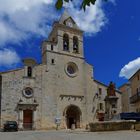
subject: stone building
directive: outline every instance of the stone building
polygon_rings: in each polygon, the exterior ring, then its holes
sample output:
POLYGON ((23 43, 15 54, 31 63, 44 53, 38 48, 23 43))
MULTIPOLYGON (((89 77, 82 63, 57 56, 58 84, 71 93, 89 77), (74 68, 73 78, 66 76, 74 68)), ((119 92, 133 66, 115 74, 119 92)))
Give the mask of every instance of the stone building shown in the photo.
POLYGON ((131 91, 130 84, 129 82, 127 83, 126 83, 119 87, 119 89, 122 93, 121 100, 122 98, 122 112, 131 112, 132 110, 130 102, 131 91))
POLYGON ((129 84, 127 84, 127 88, 125 83, 123 86, 122 85, 120 89, 122 93, 122 103, 123 103, 126 109, 126 107, 129 108, 129 112, 140 112, 140 68, 138 71, 131 76, 129 80, 129 84), (123 98, 124 95, 123 94, 126 94, 127 97, 125 98, 123 98), (129 104, 127 103, 126 98, 128 98, 129 102, 129 104))
MULTIPOLYGON (((42 64, 37 64, 35 60, 31 58, 27 58, 23 60, 24 67, 19 69, 3 72, 0 73, 0 82, 1 112, 0 116, 1 122, 1 127, 4 122, 8 120, 17 120, 20 129, 51 129, 56 127, 56 123, 60 123, 60 128, 71 128, 74 123, 76 128, 81 128, 86 126, 89 122, 98 121, 97 114, 101 112, 105 113, 105 104, 104 99, 107 94, 107 86, 101 83, 94 79, 93 75, 92 66, 87 63, 84 58, 83 45, 83 33, 72 18, 65 11, 58 22, 54 22, 52 30, 47 40, 43 41, 41 49, 42 49, 42 64)), ((116 113, 121 112, 121 106, 120 102, 117 103, 118 109, 116 113)), ((116 90, 115 92, 119 99, 121 99, 120 93, 116 90)))

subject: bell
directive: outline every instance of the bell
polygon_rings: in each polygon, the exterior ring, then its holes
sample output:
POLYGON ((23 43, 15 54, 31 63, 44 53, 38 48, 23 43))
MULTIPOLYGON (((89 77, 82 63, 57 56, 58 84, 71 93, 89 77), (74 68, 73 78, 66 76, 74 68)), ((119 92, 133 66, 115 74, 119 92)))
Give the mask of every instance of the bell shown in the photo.
POLYGON ((65 40, 64 45, 67 45, 67 42, 65 40))

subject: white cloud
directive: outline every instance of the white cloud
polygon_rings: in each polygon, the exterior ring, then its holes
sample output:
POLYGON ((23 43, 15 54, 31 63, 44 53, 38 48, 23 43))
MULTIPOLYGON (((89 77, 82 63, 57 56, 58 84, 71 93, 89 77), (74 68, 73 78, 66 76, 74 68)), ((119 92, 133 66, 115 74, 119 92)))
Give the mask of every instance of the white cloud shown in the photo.
POLYGON ((21 0, 23 1, 19 0, 9 0, 11 1, 7 0, 0 0, 0 11, 3 12, 7 11, 7 13, 14 13, 22 10, 23 11, 27 11, 31 9, 33 7, 38 5, 39 6, 42 4, 52 4, 53 2, 53 0, 21 0))
MULTIPOLYGON (((19 43, 25 39, 25 40, 31 37, 29 36, 31 35, 42 36, 47 38, 47 36, 49 32, 51 27, 50 22, 56 20, 60 16, 58 16, 60 12, 55 11, 55 4, 56 0, 4 0, 0 0, 0 30, 1 28, 0 37, 0 46, 4 46, 7 43, 19 43)), ((79 0, 75 0, 77 1, 70 2, 66 7, 70 10, 68 10, 79 26, 82 30, 89 34, 94 34, 100 31, 107 21, 107 19, 103 10, 102 5, 102 0, 97 0, 96 4, 91 6, 87 8, 85 12, 82 10, 78 10, 75 5, 78 5, 81 1, 79 0)), ((115 1, 113 0, 109 0, 113 2, 115 1)))
POLYGON ((0 66, 5 67, 10 67, 14 66, 18 63, 20 62, 20 58, 14 50, 7 49, 3 49, 1 50, 0 51, 0 66))
POLYGON ((0 21, 0 43, 1 47, 0 45, 1 48, 4 44, 5 46, 5 43, 10 42, 15 43, 19 43, 23 38, 24 40, 25 34, 26 33, 22 33, 18 30, 10 27, 10 25, 3 21, 0 21))
POLYGON ((126 77, 124 78, 129 79, 139 68, 140 70, 140 57, 138 57, 138 58, 132 61, 131 61, 122 68, 120 72, 119 77, 126 77))
POLYGON ((32 34, 35 34, 37 36, 46 36, 46 38, 50 28, 50 25, 46 24, 48 22, 57 18, 57 14, 56 12, 52 12, 54 8, 54 1, 52 0, 7 0, 0 0, 0 31, 1 29, 0 36, 0 45, 1 47, 5 45, 7 43, 19 43, 25 39, 25 40, 29 38, 32 34), (51 15, 50 17, 50 13, 54 13, 51 15), (53 7, 52 5, 53 3, 53 7))
MULTIPOLYGON (((33 36, 40 36, 46 38, 47 38, 49 32, 51 28, 51 24, 54 20, 58 20, 60 12, 56 11, 55 8, 55 4, 56 0, 0 0, 0 48, 4 50, 0 50, 0 65, 12 65, 19 62, 18 61, 18 56, 15 51, 4 49, 8 43, 21 44, 22 46, 22 41, 24 41, 28 42, 28 38, 29 39, 33 36), (2 53, 4 53, 9 56, 9 57, 6 58, 2 53), (10 58, 11 55, 12 59, 8 59, 10 58), (14 60, 17 60, 17 61, 14 62, 14 60)), ((67 7, 70 14, 74 19, 82 30, 86 32, 87 35, 95 34, 100 31, 107 21, 107 19, 102 7, 102 0, 97 0, 96 4, 89 7, 87 7, 85 12, 82 10, 78 10, 78 6, 81 2, 81 0, 76 0, 72 2, 65 6, 67 7)), ((114 3, 114 0, 109 0, 113 3, 114 3)), ((14 50, 16 50, 15 47, 14 50)))
POLYGON ((102 0, 97 0, 95 4, 96 5, 91 5, 90 7, 86 7, 86 11, 82 10, 81 12, 81 10, 77 10, 76 6, 71 2, 70 4, 66 4, 66 7, 70 9, 69 10, 72 16, 75 20, 79 27, 89 35, 94 34, 100 31, 101 31, 102 27, 107 23, 107 19, 103 10, 102 5, 103 5, 102 0))

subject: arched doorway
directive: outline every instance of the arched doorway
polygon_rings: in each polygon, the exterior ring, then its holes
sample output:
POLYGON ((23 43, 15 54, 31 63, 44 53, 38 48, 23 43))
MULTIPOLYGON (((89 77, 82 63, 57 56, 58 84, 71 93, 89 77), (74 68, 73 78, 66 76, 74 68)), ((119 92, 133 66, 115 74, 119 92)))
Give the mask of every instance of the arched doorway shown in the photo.
POLYGON ((71 105, 67 107, 65 112, 66 120, 67 128, 71 129, 72 128, 72 124, 76 124, 75 125, 76 128, 80 128, 80 124, 81 110, 79 109, 80 108, 74 105, 71 105))

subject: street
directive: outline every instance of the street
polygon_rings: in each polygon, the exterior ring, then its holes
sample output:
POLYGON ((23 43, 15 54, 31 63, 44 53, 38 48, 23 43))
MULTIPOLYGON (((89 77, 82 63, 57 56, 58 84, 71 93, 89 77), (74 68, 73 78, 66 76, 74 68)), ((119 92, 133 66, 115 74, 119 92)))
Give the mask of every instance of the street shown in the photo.
POLYGON ((57 131, 53 130, 48 130, 50 131, 28 131, 10 132, 0 132, 0 140, 139 140, 140 138, 140 132, 136 131, 137 132, 131 131, 123 131, 105 132, 85 132, 81 130, 82 131, 77 131, 61 130, 57 131))

